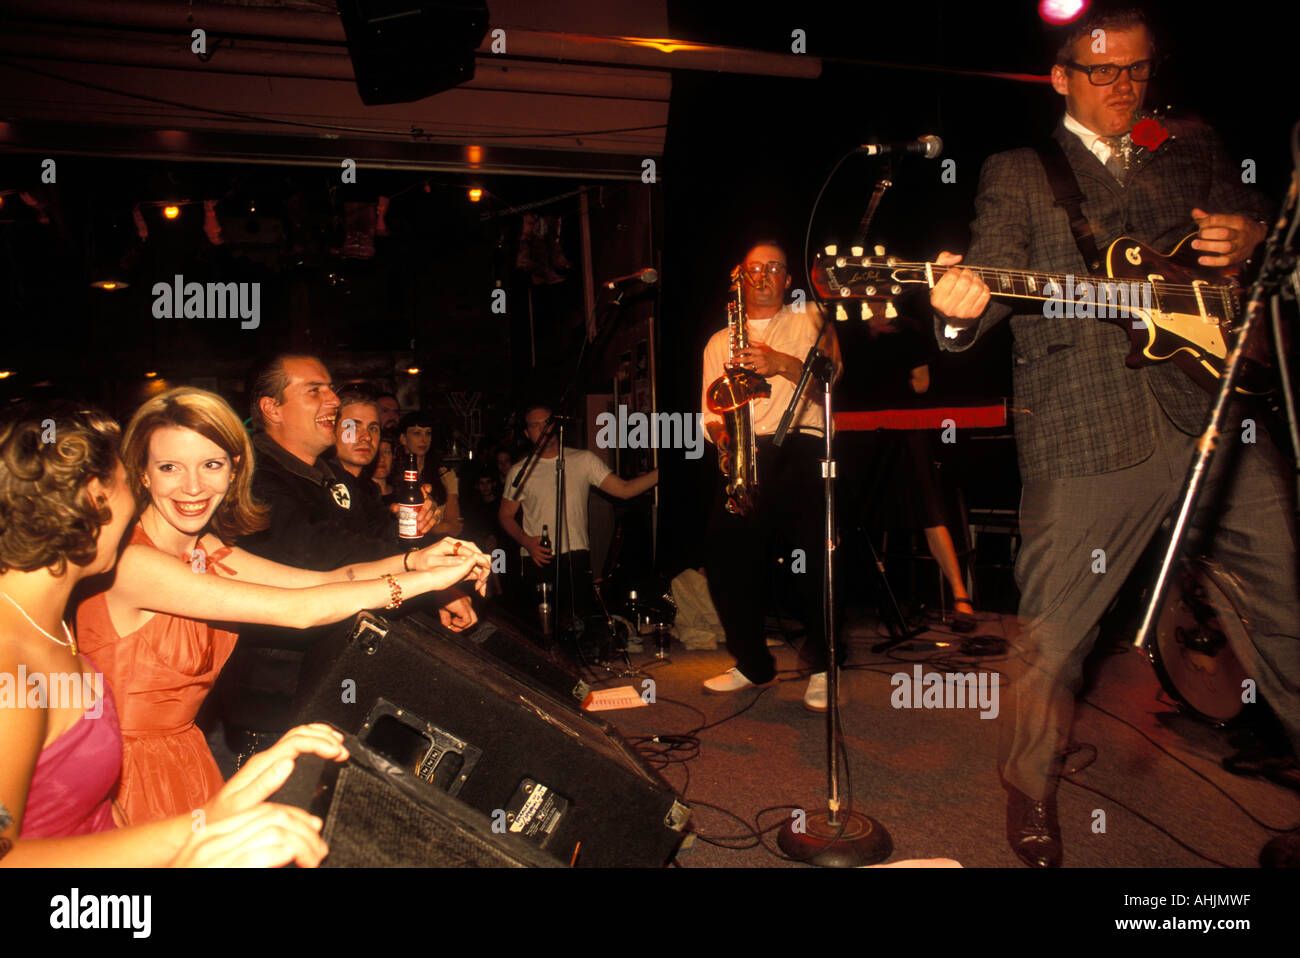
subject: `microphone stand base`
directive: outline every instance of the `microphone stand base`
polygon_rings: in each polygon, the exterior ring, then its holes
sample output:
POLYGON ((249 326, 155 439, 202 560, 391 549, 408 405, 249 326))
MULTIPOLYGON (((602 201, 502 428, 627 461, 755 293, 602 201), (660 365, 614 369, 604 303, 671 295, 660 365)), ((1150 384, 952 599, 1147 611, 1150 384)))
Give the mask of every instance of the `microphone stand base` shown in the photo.
POLYGON ((884 827, 870 817, 848 810, 839 811, 837 824, 831 824, 829 810, 808 813, 805 820, 793 818, 783 826, 778 835, 777 845, 788 857, 824 867, 851 868, 875 864, 889 857, 893 850, 892 839, 884 827), (800 826, 799 833, 794 830, 796 825, 800 826))

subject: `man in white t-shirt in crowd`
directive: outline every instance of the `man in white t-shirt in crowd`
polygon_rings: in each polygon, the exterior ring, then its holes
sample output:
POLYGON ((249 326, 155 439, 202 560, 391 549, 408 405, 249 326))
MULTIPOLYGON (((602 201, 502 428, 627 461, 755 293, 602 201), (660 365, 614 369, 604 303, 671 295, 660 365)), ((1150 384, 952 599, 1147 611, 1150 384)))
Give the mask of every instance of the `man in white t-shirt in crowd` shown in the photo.
MULTIPOLYGON (((591 607, 592 579, 588 533, 588 495, 592 486, 617 498, 630 499, 647 492, 658 482, 657 469, 627 481, 614 474, 596 454, 586 450, 565 448, 565 504, 563 542, 555 526, 556 504, 556 478, 559 444, 558 433, 552 436, 519 487, 512 487, 526 459, 512 466, 507 476, 498 517, 503 530, 519 544, 524 582, 523 601, 531 605, 535 598, 535 583, 555 580, 553 562, 558 553, 562 564, 557 621, 562 623, 571 615, 584 616, 591 607), (547 527, 551 548, 541 546, 543 526, 547 527), (522 508, 522 525, 518 520, 522 508), (568 599, 572 587, 573 600, 568 599)), ((531 443, 538 443, 553 412, 545 405, 535 405, 524 411, 525 432, 531 443)))

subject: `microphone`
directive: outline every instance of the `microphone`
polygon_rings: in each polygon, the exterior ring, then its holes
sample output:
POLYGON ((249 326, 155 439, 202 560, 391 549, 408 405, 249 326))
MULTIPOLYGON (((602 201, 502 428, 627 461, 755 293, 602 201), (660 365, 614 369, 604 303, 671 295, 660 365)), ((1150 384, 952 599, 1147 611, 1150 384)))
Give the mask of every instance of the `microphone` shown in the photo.
POLYGON ((610 290, 625 289, 639 284, 649 286, 658 282, 659 276, 657 270, 650 268, 643 268, 630 274, 613 279, 603 284, 604 288, 610 290))
POLYGON ((894 153, 919 154, 928 159, 937 158, 941 153, 943 144, 941 139, 934 135, 925 135, 916 140, 877 144, 863 144, 857 149, 869 155, 878 155, 894 153))

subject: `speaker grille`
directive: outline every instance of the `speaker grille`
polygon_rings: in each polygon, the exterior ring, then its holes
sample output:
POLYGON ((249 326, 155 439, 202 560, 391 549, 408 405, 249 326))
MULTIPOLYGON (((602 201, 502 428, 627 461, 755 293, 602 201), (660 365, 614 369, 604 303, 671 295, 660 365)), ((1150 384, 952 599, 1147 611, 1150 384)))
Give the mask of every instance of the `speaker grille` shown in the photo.
POLYGON ((448 821, 431 814, 429 810, 385 783, 371 772, 349 765, 340 770, 323 835, 330 849, 325 867, 380 867, 403 866, 462 867, 523 867, 521 862, 448 821))

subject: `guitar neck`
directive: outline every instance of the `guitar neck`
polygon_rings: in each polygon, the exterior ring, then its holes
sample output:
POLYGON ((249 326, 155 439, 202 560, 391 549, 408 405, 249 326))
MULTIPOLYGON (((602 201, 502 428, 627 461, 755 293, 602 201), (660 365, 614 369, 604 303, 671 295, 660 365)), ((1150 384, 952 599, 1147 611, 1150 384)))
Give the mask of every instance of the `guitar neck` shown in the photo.
POLYGON ((1068 289, 1077 287, 1082 283, 1107 282, 1104 277, 1076 277, 1070 274, 1029 271, 990 267, 968 266, 943 266, 933 263, 910 263, 900 265, 897 269, 918 272, 921 276, 901 280, 905 282, 926 282, 931 288, 949 271, 956 268, 968 269, 982 279, 993 295, 1041 301, 1062 298, 1068 289))

